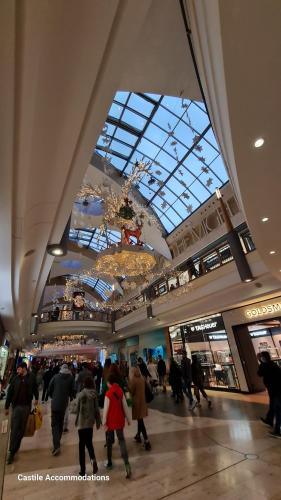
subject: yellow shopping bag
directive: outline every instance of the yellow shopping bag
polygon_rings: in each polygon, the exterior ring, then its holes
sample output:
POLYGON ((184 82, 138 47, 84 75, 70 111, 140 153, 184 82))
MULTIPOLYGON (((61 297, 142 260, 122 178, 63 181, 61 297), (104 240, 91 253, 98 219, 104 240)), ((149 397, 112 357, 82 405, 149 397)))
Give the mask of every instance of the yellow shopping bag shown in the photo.
POLYGON ((42 425, 43 419, 41 408, 38 404, 34 409, 34 414, 35 426, 35 430, 39 430, 40 429, 42 425))

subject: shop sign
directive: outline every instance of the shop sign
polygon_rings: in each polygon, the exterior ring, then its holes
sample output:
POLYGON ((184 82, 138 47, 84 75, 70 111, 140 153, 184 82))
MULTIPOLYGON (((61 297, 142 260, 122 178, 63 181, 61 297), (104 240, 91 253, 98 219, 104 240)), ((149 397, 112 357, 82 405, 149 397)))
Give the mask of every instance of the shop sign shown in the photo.
POLYGON ((195 321, 187 324, 183 326, 183 333, 185 334, 196 333, 207 333, 207 334, 225 329, 222 317, 220 316, 215 316, 205 320, 203 319, 199 321, 195 321))
POLYGON ((256 318, 260 316, 264 316, 270 314, 278 312, 281 312, 281 303, 280 302, 276 303, 270 304, 266 306, 262 306, 251 309, 246 310, 245 315, 246 313, 247 318, 256 318))

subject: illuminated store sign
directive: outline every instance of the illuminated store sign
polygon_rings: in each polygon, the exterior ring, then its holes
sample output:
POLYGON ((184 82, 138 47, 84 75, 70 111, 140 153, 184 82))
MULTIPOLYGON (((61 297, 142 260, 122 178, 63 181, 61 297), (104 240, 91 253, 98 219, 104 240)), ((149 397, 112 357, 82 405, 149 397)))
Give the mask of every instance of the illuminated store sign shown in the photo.
POLYGON ((215 316, 204 319, 204 318, 198 321, 191 322, 180 327, 183 335, 190 340, 190 336, 194 334, 208 334, 218 332, 226 330, 225 329, 222 317, 223 316, 217 315, 215 316))
POLYGON ((274 303, 266 306, 262 306, 251 309, 246 310, 246 316, 249 318, 255 318, 259 316, 262 316, 270 314, 277 312, 281 312, 281 303, 274 303))

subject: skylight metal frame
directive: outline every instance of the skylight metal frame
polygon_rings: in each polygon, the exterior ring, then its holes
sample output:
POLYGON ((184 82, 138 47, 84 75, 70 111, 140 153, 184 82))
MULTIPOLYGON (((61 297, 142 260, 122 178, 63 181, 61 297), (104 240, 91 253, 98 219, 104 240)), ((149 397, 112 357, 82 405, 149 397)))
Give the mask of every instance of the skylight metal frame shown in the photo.
POLYGON ((171 232, 186 219, 213 195, 215 188, 223 186, 228 180, 217 144, 210 140, 207 135, 212 128, 204 104, 185 99, 185 106, 180 113, 168 108, 167 100, 172 99, 166 96, 157 96, 158 100, 149 95, 140 93, 117 92, 112 105, 120 106, 120 112, 118 118, 108 115, 106 125, 113 127, 110 134, 105 129, 100 137, 96 148, 96 152, 108 158, 115 167, 124 176, 129 173, 136 159, 152 162, 153 166, 151 176, 149 180, 154 179, 154 184, 147 184, 144 178, 140 180, 138 188, 143 197, 147 200, 146 204, 154 209, 167 231, 171 232), (178 146, 184 153, 177 158, 171 152, 171 141, 179 124, 183 124, 197 137, 190 146, 184 143, 184 138, 177 135, 176 140, 178 146), (202 122, 208 123, 201 131, 195 128, 186 118, 186 109, 190 109, 191 105, 197 120, 196 112, 204 113, 202 122), (131 96, 137 96, 152 105, 151 113, 147 115, 129 106, 131 96), (164 124, 156 123, 158 109, 163 113, 168 113, 176 121, 169 131, 164 124), (147 133, 150 125, 167 136, 163 143, 159 144, 147 133), (143 128, 138 128, 123 119, 127 110, 143 121, 143 128), (115 136, 121 129, 129 133, 136 139, 133 145, 115 136), (142 140, 147 141, 147 145, 158 152, 150 157, 149 152, 144 153, 139 150, 142 140), (196 150, 196 146, 203 144, 212 158, 211 161, 206 160, 196 150), (157 157, 163 153, 165 158, 175 166, 169 169, 163 162, 157 167, 157 157), (163 180, 155 174, 158 169, 165 175, 163 180), (129 154, 122 154, 122 146, 128 148, 129 154), (188 176, 191 182, 183 184, 183 179, 188 176), (204 178, 208 173, 211 177, 205 183, 204 178), (213 186, 207 184, 209 180, 214 182, 213 186), (182 190, 177 189, 178 184, 183 186, 182 190), (192 170, 198 170, 200 165, 201 171, 196 173, 192 170), (188 203, 188 196, 193 201, 188 203), (161 184, 155 189, 156 183, 161 184), (193 168, 191 162, 197 165, 193 168), (171 220, 177 217, 177 222, 171 220), (119 151, 115 150, 120 144, 119 151), (118 98, 122 94, 122 101, 118 98), (115 149, 111 146, 115 144, 115 149), (183 215, 182 210, 186 211, 183 215), (173 180, 175 181, 173 189, 173 180))

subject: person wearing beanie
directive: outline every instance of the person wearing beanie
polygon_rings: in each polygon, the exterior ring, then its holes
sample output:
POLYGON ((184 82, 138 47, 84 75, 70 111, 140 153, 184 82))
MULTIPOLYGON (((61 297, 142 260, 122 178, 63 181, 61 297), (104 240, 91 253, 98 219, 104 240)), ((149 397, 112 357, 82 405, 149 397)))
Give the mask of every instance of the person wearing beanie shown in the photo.
POLYGON ((66 363, 61 366, 60 372, 53 377, 49 385, 49 394, 52 399, 51 406, 51 420, 53 443, 52 455, 57 456, 60 452, 60 444, 63 428, 65 412, 68 405, 69 399, 73 399, 74 395, 74 379, 66 363))
POLYGON ((22 438, 23 438, 28 417, 30 413, 33 396, 35 397, 35 405, 37 405, 39 396, 36 380, 33 374, 28 372, 26 362, 21 362, 17 368, 17 374, 11 381, 7 394, 5 405, 5 414, 8 415, 10 405, 12 405, 12 409, 11 428, 9 450, 7 460, 7 464, 13 463, 14 457, 20 447, 22 438))

